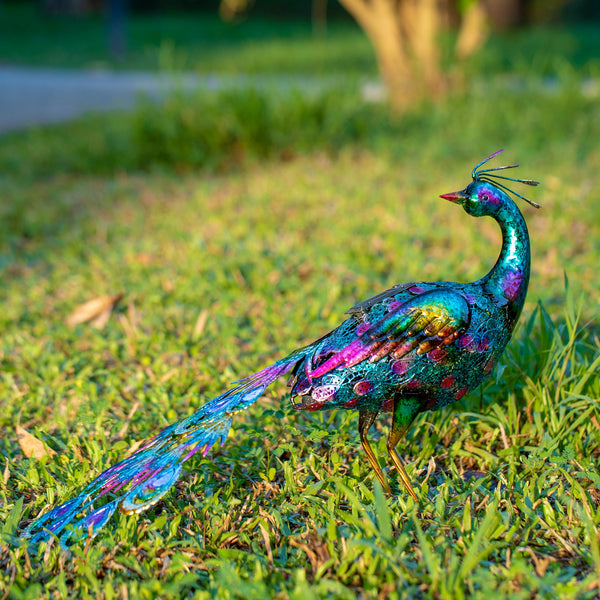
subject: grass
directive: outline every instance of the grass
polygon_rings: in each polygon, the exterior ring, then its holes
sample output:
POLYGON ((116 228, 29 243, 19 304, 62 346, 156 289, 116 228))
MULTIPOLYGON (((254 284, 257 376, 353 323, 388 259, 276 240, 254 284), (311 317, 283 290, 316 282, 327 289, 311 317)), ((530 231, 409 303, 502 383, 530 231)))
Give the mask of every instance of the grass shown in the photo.
MULTIPOLYGON (((20 65, 41 65, 51 67, 102 68, 190 71, 225 74, 289 74, 350 78, 377 77, 377 65, 371 45, 353 21, 333 20, 329 22, 326 37, 315 36, 309 20, 288 21, 254 17, 240 23, 225 23, 215 15, 203 13, 141 14, 131 18, 128 28, 128 53, 123 59, 110 58, 107 48, 105 19, 100 15, 76 17, 59 17, 43 14, 34 2, 4 3, 0 7, 0 63, 20 65)), ((535 26, 493 35, 484 49, 471 58, 469 73, 474 76, 499 72, 529 76, 555 76, 566 68, 598 76, 600 45, 596 23, 575 23, 570 26, 535 26)), ((452 34, 444 41, 446 55, 451 56, 452 34)))
POLYGON ((155 70, 187 70, 205 73, 277 73, 319 75, 338 73, 357 76, 367 73, 374 77, 377 72, 374 56, 368 41, 352 21, 329 23, 327 38, 315 38, 310 22, 253 18, 241 23, 226 23, 216 15, 202 13, 178 14, 143 14, 131 19, 128 29, 128 55, 123 59, 112 59, 107 50, 106 21, 99 15, 75 18, 57 17, 41 14, 34 3, 4 4, 0 9, 0 62, 12 64, 32 64, 54 67, 119 68, 155 70))
MULTIPOLYGON (((159 506, 140 518, 120 517, 94 543, 66 555, 55 547, 36 556, 10 545, 17 524, 64 498, 122 455, 130 444, 189 412, 231 382, 337 324, 348 305, 400 280, 478 277, 493 261, 498 241, 494 229, 436 198, 435 193, 462 186, 464 168, 447 168, 435 182, 409 164, 395 165, 386 158, 348 153, 332 160, 322 154, 223 176, 122 175, 114 179, 63 177, 21 191, 29 219, 37 219, 4 256, 2 331, 2 427, 10 433, 18 421, 60 454, 41 461, 23 458, 12 432, 1 440, 9 477, 0 487, 4 524, 4 586, 10 583, 12 598, 39 596, 43 590, 59 595, 114 597, 122 594, 170 597, 306 596, 370 597, 428 593, 448 599, 495 590, 499 596, 560 593, 563 598, 596 595, 598 503, 596 462, 599 447, 597 333, 577 317, 577 309, 556 291, 553 321, 536 303, 562 276, 560 258, 554 268, 543 256, 565 233, 547 226, 558 206, 527 212, 536 251, 531 292, 522 324, 495 377, 483 389, 450 408, 420 417, 402 450, 422 500, 418 508, 400 491, 388 500, 377 491, 359 447, 353 413, 294 414, 288 405, 284 382, 275 385, 265 401, 237 419, 226 446, 206 459, 193 460, 189 472, 159 506), (73 307, 95 295, 124 290, 126 297, 103 331, 63 323, 73 307), (193 332, 201 311, 209 313, 201 335, 193 332), (431 227, 433 214, 445 227, 431 227)), ((386 420, 381 419, 377 448, 383 458, 386 420)), ((572 276, 570 298, 580 297, 580 281, 572 276)), ((566 207, 576 201, 564 185, 566 207)))
MULTIPOLYGON (((342 89, 335 104, 326 94, 307 100, 243 94, 235 99, 218 96, 190 111, 176 98, 163 112, 144 104, 131 116, 90 117, 72 124, 8 136, 0 140, 0 306, 0 426, 7 434, 0 437, 0 594, 12 598, 213 598, 426 597, 595 598, 600 580, 598 457, 600 452, 598 278, 600 228, 597 147, 600 101, 580 94, 582 80, 590 71, 572 66, 559 72, 561 85, 551 93, 534 84, 519 92, 506 87, 497 71, 435 105, 418 106, 398 122, 342 89), (541 178, 543 186, 531 195, 544 206, 540 211, 523 206, 534 246, 530 293, 519 328, 496 371, 481 389, 448 408, 420 416, 400 450, 421 500, 417 507, 396 484, 393 498, 382 495, 360 449, 353 412, 292 413, 282 380, 251 411, 237 416, 227 444, 206 458, 193 459, 174 492, 141 517, 117 516, 93 542, 64 552, 54 545, 28 548, 18 542, 19 525, 68 497, 140 440, 190 412, 234 381, 338 324, 349 305, 399 281, 478 278, 491 267, 499 249, 496 225, 472 218, 436 196, 466 185, 472 164, 503 145, 507 147, 506 161, 520 160, 522 176, 541 178), (90 298, 120 291, 125 296, 103 330, 64 323, 73 309, 90 298), (221 108, 226 112, 219 140, 205 159, 188 151, 221 108), (17 422, 58 453, 40 460, 25 458, 14 434, 17 422), (310 127, 290 126, 297 112, 310 127)), ((373 437, 383 464, 388 421, 381 417, 373 437)))

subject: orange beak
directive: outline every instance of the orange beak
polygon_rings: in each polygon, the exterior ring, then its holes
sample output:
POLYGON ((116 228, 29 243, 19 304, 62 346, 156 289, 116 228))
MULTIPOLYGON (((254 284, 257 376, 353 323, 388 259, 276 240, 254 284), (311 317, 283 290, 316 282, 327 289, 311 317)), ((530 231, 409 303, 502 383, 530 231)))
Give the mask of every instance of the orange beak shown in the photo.
POLYGON ((462 191, 454 192, 440 195, 440 197, 455 203, 460 203, 465 200, 468 196, 463 189, 462 191))

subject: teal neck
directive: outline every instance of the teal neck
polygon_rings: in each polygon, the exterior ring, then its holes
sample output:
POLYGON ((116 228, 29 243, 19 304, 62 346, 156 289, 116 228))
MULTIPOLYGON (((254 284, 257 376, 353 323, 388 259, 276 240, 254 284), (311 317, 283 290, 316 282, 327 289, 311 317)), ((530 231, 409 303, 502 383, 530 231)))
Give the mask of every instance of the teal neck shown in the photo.
POLYGON ((496 263, 489 273, 479 281, 487 291, 495 296, 499 304, 506 306, 509 320, 514 323, 522 310, 528 287, 530 272, 530 249, 529 236, 525 221, 518 208, 511 199, 503 202, 495 217, 501 228, 503 238, 501 252, 496 263))

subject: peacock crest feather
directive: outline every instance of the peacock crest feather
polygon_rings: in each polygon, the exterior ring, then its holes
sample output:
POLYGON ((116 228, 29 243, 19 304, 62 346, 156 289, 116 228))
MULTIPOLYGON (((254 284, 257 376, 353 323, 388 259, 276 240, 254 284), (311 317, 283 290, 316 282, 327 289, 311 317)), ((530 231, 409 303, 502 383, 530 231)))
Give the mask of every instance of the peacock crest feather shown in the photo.
POLYGON ((480 182, 487 181, 509 193, 514 195, 520 198, 536 208, 541 208, 540 204, 534 202, 497 180, 503 180, 520 183, 530 186, 536 186, 540 184, 537 180, 514 178, 499 175, 495 172, 515 168, 521 165, 515 164, 485 169, 479 169, 479 168, 504 151, 501 149, 484 159, 473 168, 472 175, 473 182, 480 182))

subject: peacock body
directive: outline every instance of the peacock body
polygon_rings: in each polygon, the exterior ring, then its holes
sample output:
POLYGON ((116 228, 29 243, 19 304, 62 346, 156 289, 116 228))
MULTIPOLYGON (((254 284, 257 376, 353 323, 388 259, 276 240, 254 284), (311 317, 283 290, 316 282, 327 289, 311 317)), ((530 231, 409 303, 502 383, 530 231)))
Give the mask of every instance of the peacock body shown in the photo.
POLYGON ((479 385, 490 372, 509 341, 525 301, 530 271, 530 246, 526 224, 510 193, 527 200, 505 186, 505 180, 535 185, 534 181, 504 177, 496 172, 518 165, 477 170, 498 152, 474 167, 472 182, 462 191, 441 196, 460 205, 472 216, 490 216, 499 223, 503 238, 499 259, 489 273, 474 283, 416 282, 398 285, 350 308, 347 319, 337 328, 313 343, 294 352, 270 366, 239 382, 237 386, 202 406, 196 413, 162 430, 130 456, 102 473, 78 495, 36 519, 26 530, 26 535, 36 541, 51 535, 60 535, 63 541, 74 533, 95 535, 106 523, 117 508, 126 513, 140 512, 157 502, 173 485, 180 475, 184 463, 199 450, 204 456, 217 441, 225 442, 234 414, 251 406, 275 379, 288 373, 293 407, 299 410, 351 409, 359 412, 359 430, 361 442, 377 477, 388 493, 389 486, 367 438, 368 429, 381 412, 392 412, 392 424, 387 443, 388 452, 408 492, 418 499, 395 449, 417 414, 451 404, 479 385))

